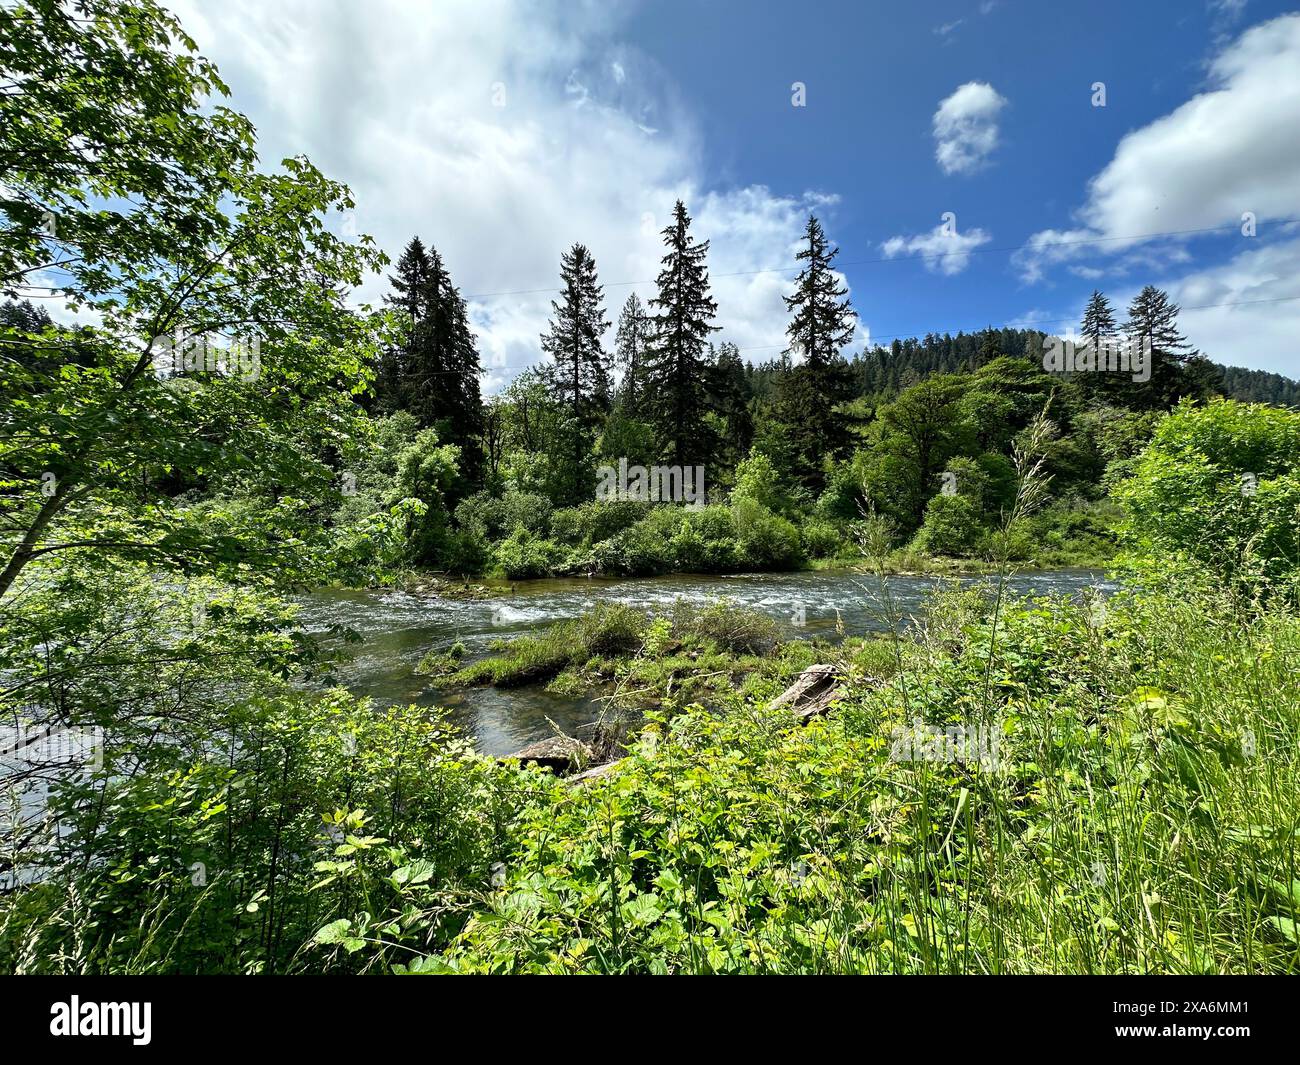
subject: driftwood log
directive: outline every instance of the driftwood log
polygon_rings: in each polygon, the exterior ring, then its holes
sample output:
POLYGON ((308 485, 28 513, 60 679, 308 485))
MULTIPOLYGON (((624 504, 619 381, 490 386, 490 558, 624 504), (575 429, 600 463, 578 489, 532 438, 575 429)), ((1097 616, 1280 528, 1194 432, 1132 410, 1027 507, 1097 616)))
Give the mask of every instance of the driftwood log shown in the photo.
POLYGON ((546 738, 533 743, 510 755, 503 757, 500 761, 518 760, 522 764, 535 764, 548 769, 560 776, 565 776, 582 769, 594 759, 593 751, 587 745, 572 737, 560 735, 546 738))
MULTIPOLYGON (((812 718, 823 714, 838 700, 846 694, 843 671, 837 665, 817 664, 806 668, 786 690, 769 704, 769 708, 789 707, 798 723, 805 723, 812 718)), ((584 743, 566 736, 559 736, 537 742, 508 757, 542 765, 567 778, 567 783, 585 783, 606 777, 625 760, 619 759, 583 769, 591 761, 592 752, 584 743)))
POLYGON ((769 704, 769 709, 789 706, 801 723, 825 713, 833 703, 845 695, 845 690, 842 686, 843 675, 839 667, 827 664, 816 664, 805 669, 786 690, 769 704))

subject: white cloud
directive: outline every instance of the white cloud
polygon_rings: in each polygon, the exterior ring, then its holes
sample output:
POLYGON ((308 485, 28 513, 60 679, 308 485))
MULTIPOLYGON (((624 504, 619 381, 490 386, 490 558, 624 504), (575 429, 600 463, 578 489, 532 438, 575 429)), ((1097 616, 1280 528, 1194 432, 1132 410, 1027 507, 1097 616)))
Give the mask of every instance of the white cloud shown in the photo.
MULTIPOLYGON (((517 0, 459 0, 432 5, 414 0, 379 0, 361 7, 342 2, 227 0, 217 18, 196 0, 177 0, 177 15, 232 88, 232 104, 254 119, 264 160, 301 153, 354 190, 357 230, 370 233, 394 257, 415 233, 441 252, 470 307, 492 390, 540 358, 538 336, 545 327, 553 292, 488 295, 557 285, 560 254, 578 240, 595 256, 612 322, 631 288, 612 283, 655 278, 663 250, 659 234, 678 195, 687 200, 699 238, 713 238, 710 269, 717 274, 777 267, 789 263, 808 210, 826 203, 818 195, 778 196, 761 187, 711 190, 705 179, 697 123, 658 66, 619 37, 622 11, 595 2, 540 6, 517 0)), ((752 347, 782 343, 787 316, 779 297, 791 274, 717 279, 721 338, 752 347)), ((384 278, 372 278, 360 295, 374 302, 388 288, 384 278)), ((643 298, 654 292, 652 283, 635 286, 643 298)))
POLYGON ((971 251, 989 242, 992 236, 979 228, 963 233, 950 230, 942 224, 928 232, 911 236, 895 236, 882 243, 881 247, 887 257, 892 258, 903 255, 915 255, 923 258, 927 269, 933 272, 951 276, 962 272, 969 264, 971 251))
POLYGON ((1204 354, 1221 363, 1268 370, 1300 379, 1300 358, 1296 341, 1300 334, 1300 299, 1288 298, 1300 295, 1300 238, 1243 251, 1226 263, 1165 282, 1174 299, 1183 306, 1179 327, 1204 354))
MULTIPOLYGON (((1113 157, 1089 183, 1087 200, 1076 214, 1082 226, 1064 233, 1048 229, 1031 238, 1032 247, 1016 256, 1025 281, 1039 281, 1050 264, 1102 253, 1127 253, 1152 239, 1147 235, 1240 226, 1244 212, 1252 212, 1260 220, 1294 217, 1300 210, 1300 52, 1300 15, 1288 15, 1253 27, 1227 46, 1210 65, 1210 87, 1167 115, 1123 137, 1113 157)), ((1165 247, 1154 249, 1161 256, 1173 255, 1193 233, 1164 239, 1165 247)))
POLYGON ((933 133, 936 143, 936 159, 945 174, 969 173, 981 168, 997 145, 999 134, 997 118, 1007 101, 988 83, 971 81, 961 86, 941 102, 933 117, 933 133))

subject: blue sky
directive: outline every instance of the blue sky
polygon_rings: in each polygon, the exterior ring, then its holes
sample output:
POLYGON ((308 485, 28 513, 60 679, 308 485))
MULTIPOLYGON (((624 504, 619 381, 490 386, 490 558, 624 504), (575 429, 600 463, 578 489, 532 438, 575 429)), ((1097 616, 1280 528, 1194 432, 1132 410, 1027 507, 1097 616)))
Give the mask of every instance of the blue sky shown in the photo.
MULTIPOLYGON (((1185 306, 1184 329, 1213 359, 1299 375, 1300 298, 1300 230, 1278 220, 1300 218, 1300 15, 1264 0, 1044 4, 1025 0, 947 0, 941 3, 527 3, 503 0, 430 4, 231 0, 220 9, 184 0, 176 12, 233 87, 233 103, 258 123, 266 159, 302 151, 358 194, 357 214, 339 224, 373 234, 392 255, 413 232, 440 248, 469 302, 493 389, 540 356, 538 345, 563 248, 580 239, 594 251, 613 320, 629 290, 652 294, 661 227, 675 197, 686 198, 700 236, 711 238, 722 333, 758 361, 780 352, 790 272, 757 273, 790 264, 804 217, 815 209, 836 243, 861 321, 856 346, 892 335, 1030 322, 1063 333, 1095 286, 1122 303, 1147 281, 1168 287, 1185 306), (1254 238, 1238 231, 1247 210, 1259 219, 1254 238), (946 211, 954 214, 956 235, 935 231, 946 211), (806 106, 792 106, 793 83, 806 86, 806 106), (1106 106, 1092 106, 1095 82, 1104 82, 1106 106)), ((385 287, 377 277, 362 295, 374 299, 385 287)))

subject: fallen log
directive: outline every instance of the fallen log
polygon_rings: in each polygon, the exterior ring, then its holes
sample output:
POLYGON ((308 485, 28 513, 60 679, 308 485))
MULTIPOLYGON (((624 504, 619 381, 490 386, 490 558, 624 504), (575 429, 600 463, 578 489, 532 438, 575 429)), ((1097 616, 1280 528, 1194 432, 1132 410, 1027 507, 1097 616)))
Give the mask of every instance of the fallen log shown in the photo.
POLYGON ((567 778, 565 783, 584 783, 601 778, 607 775, 622 763, 626 759, 620 759, 606 763, 591 768, 567 778))
MULTIPOLYGON (((847 692, 841 683, 844 675, 840 667, 828 664, 816 664, 805 669, 785 691, 769 703, 769 709, 789 706, 799 723, 805 723, 813 717, 823 714, 847 692)), ((585 783, 605 777, 623 763, 626 759, 619 759, 590 768, 567 777, 566 783, 585 783)))
POLYGON ((843 673, 839 667, 828 664, 816 664, 805 669, 785 691, 769 703, 769 710, 788 706, 802 723, 816 716, 825 713, 834 702, 842 698, 847 693, 841 684, 843 673))
POLYGON ((546 738, 531 744, 512 754, 498 760, 503 761, 517 760, 522 764, 535 764, 550 770, 560 776, 566 776, 588 765, 595 758, 592 749, 580 741, 568 736, 561 735, 546 738))

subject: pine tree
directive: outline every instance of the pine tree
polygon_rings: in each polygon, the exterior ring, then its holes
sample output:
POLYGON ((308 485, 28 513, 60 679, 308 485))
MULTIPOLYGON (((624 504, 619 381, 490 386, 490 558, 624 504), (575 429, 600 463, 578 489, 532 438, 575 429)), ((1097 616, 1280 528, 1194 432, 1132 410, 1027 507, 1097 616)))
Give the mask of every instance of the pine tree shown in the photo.
POLYGON ((653 339, 646 353, 645 383, 651 415, 664 451, 675 465, 699 464, 702 443, 707 440, 705 420, 706 407, 707 335, 717 328, 710 324, 718 309, 710 294, 706 260, 709 241, 696 242, 689 232, 690 218, 681 200, 674 206, 673 221, 662 232, 667 249, 657 281, 658 293, 650 302, 655 311, 651 320, 653 339))
POLYGON ((1131 302, 1124 330, 1131 343, 1151 346, 1150 381, 1135 384, 1133 390, 1139 406, 1152 407, 1172 407, 1180 396, 1203 394, 1206 383, 1199 355, 1176 326, 1180 308, 1169 299, 1168 294, 1152 285, 1146 285, 1131 302))
POLYGON ((1110 302, 1100 291, 1094 290, 1085 309, 1079 333, 1086 339, 1092 342, 1094 351, 1099 351, 1103 339, 1112 336, 1116 333, 1116 320, 1110 302))
POLYGON ((577 504, 590 493, 588 459, 596 428, 609 406, 609 370, 601 342, 607 326, 594 260, 585 245, 576 244, 561 257, 562 296, 552 303, 552 316, 547 333, 541 337, 542 349, 556 361, 546 375, 555 401, 567 411, 566 457, 561 464, 567 468, 557 492, 577 504))
POLYGON ((634 291, 628 296, 619 318, 616 336, 615 364, 621 372, 620 402, 630 416, 636 417, 643 400, 643 378, 645 370, 645 355, 650 335, 650 321, 645 306, 634 291))
POLYGON ((796 255, 796 259, 806 264, 796 279, 794 296, 784 297, 787 309, 794 312, 786 332, 791 344, 784 354, 799 353, 803 365, 815 368, 828 366, 852 339, 856 317, 847 298, 847 289, 833 271, 831 265, 839 250, 830 248, 819 221, 815 216, 809 216, 805 231, 807 246, 796 255))
POLYGON ((856 316, 847 297, 847 289, 831 268, 838 249, 831 249, 817 218, 810 215, 805 232, 807 246, 795 257, 805 263, 795 282, 795 294, 785 297, 787 308, 794 312, 786 332, 791 344, 782 355, 798 354, 801 364, 786 369, 778 388, 775 416, 785 427, 790 440, 791 474, 814 491, 823 486, 823 459, 844 450, 847 440, 846 422, 835 406, 852 395, 852 374, 840 351, 852 339, 856 316))
POLYGON ((407 320, 404 343, 382 356, 376 386, 381 411, 408 410, 422 428, 436 428, 440 440, 461 447, 460 471, 469 481, 477 478, 481 464, 482 405, 479 381, 482 371, 464 300, 455 289, 438 253, 414 237, 406 246, 390 279, 394 293, 384 299, 407 320))
POLYGON ((735 343, 723 343, 719 347, 708 371, 709 405, 721 425, 718 446, 710 457, 711 461, 720 462, 725 469, 733 469, 748 453, 754 438, 754 420, 750 404, 752 392, 745 365, 735 343))

